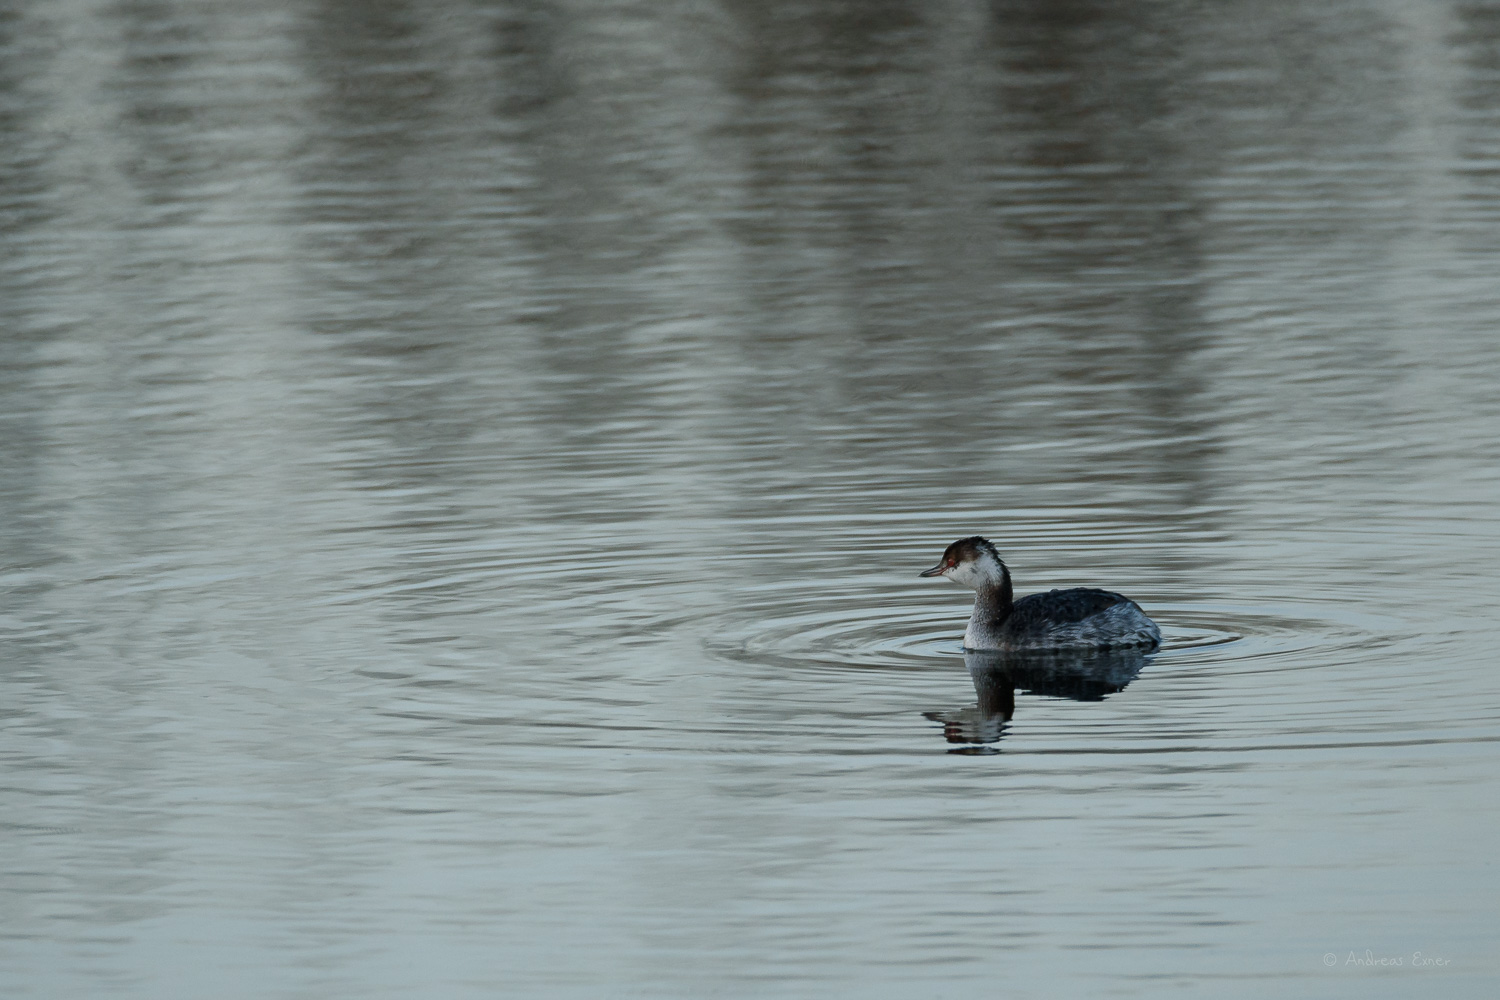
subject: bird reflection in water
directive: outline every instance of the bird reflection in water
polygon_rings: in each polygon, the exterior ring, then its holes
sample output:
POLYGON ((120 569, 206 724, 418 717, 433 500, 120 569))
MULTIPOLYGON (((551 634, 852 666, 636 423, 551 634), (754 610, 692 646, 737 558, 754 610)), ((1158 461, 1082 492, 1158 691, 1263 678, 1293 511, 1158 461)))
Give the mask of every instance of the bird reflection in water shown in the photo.
POLYGON ((1035 695, 1065 698, 1078 701, 1100 701, 1110 694, 1123 690, 1139 673, 1151 655, 1131 649, 1018 654, 998 651, 964 651, 964 656, 977 696, 977 703, 963 708, 923 713, 924 717, 942 724, 945 739, 956 746, 948 752, 959 754, 999 753, 995 745, 1004 735, 1014 714, 1016 690, 1035 695))

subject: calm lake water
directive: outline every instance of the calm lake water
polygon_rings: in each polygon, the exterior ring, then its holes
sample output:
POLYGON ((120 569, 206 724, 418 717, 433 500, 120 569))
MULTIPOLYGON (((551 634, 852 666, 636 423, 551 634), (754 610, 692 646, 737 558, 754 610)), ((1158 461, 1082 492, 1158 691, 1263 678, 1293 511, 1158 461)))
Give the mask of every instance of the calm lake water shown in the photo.
POLYGON ((723 3, 17 0, 0 13, 0 985, 6 998, 821 997, 1493 996, 1499 978, 1500 770, 1500 7, 1490 3, 728 2, 723 3), (1014 665, 961 653, 969 592, 916 576, 957 536, 993 538, 1024 592, 1088 584, 1128 593, 1164 625, 1166 648, 1147 659, 1014 665))

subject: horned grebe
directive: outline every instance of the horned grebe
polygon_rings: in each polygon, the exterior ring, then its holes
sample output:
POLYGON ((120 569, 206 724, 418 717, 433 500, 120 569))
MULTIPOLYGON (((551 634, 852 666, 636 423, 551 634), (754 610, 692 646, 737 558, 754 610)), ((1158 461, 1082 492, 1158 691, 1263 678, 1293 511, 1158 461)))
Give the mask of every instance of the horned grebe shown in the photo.
POLYGON ((943 576, 976 590, 976 600, 964 638, 965 649, 1028 650, 1135 647, 1156 648, 1162 639, 1159 628, 1132 600, 1108 591, 1085 588, 1055 590, 1014 600, 1010 573, 992 544, 981 536, 972 536, 949 544, 940 563, 918 575, 924 577, 943 576))

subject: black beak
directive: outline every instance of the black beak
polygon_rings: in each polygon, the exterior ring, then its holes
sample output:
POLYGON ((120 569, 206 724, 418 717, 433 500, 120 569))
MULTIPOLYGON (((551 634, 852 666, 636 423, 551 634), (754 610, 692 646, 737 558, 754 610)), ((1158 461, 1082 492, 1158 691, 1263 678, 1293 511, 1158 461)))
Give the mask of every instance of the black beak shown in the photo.
POLYGON ((920 573, 918 577, 932 577, 942 575, 947 566, 941 563, 920 573))

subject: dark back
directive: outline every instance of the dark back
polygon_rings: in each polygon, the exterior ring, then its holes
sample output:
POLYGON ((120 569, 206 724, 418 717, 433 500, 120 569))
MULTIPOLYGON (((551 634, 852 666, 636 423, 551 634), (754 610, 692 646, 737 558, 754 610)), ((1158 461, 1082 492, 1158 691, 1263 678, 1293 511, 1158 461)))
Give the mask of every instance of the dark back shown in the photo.
POLYGON ((1038 632, 1057 625, 1080 621, 1128 600, 1120 594, 1092 588, 1074 588, 1029 595, 1014 602, 1012 613, 1006 621, 1006 627, 1014 633, 1038 632))

